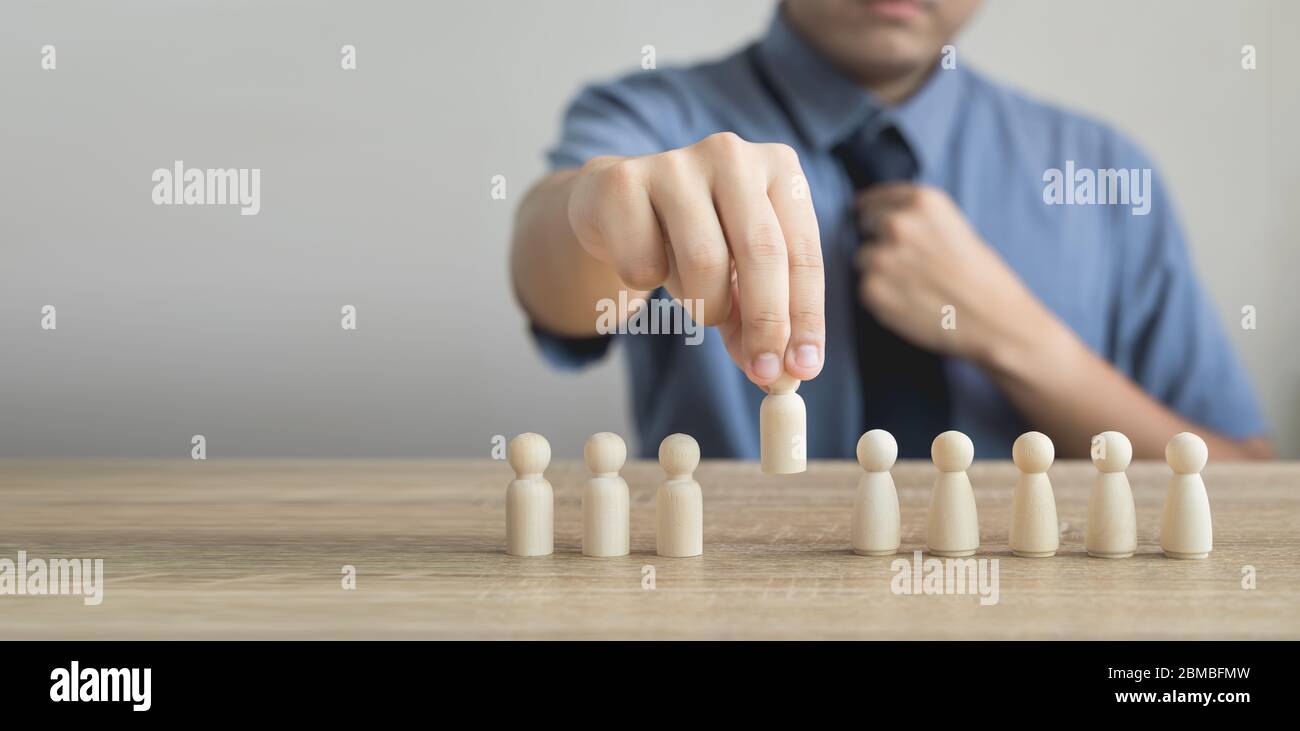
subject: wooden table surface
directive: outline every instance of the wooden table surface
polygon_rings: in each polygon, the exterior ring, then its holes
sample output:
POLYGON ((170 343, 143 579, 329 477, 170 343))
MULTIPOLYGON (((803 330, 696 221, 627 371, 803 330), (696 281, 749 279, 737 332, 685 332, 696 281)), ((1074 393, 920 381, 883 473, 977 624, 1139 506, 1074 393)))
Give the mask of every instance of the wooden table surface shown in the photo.
MULTIPOLYGON (((1089 559, 1082 549, 1087 496, 1095 470, 1088 462, 1057 461, 1051 471, 1062 529, 1062 549, 1055 559, 1016 559, 1007 548, 1009 508, 1016 472, 1009 462, 977 462, 972 470, 983 538, 978 558, 999 559, 997 604, 984 605, 977 595, 902 595, 892 592, 894 559, 858 557, 849 548, 850 505, 860 470, 854 462, 814 462, 805 475, 764 477, 753 463, 705 462, 696 473, 705 497, 705 555, 677 560, 654 555, 654 493, 662 474, 655 462, 631 462, 623 472, 632 489, 632 555, 600 560, 580 555, 580 491, 585 469, 577 461, 556 461, 547 472, 556 493, 556 554, 520 559, 504 555, 504 492, 512 474, 504 463, 485 461, 204 460, 0 460, 0 558, 103 558, 106 578, 102 605, 86 606, 80 597, 0 595, 0 638, 296 638, 962 638, 1299 638, 1300 629, 1300 463, 1213 464, 1205 471, 1214 517, 1214 553, 1205 561, 1168 560, 1158 552, 1158 521, 1169 470, 1163 463, 1135 463, 1129 471, 1137 505, 1140 546, 1131 560, 1089 559), (356 568, 356 590, 342 589, 343 566, 356 568), (642 585, 645 567, 653 566, 653 590, 642 585), (1255 589, 1242 586, 1252 566, 1255 589)), ((923 545, 925 511, 934 471, 928 461, 896 465, 903 524, 901 559, 923 545)))

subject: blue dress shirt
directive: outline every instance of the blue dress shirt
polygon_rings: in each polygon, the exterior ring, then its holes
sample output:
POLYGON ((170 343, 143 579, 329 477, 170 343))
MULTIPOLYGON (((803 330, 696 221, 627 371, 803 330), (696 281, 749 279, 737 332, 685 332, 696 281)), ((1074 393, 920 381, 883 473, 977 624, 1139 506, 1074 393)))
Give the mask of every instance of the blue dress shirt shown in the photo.
MULTIPOLYGON (((963 66, 936 69, 920 91, 901 105, 889 108, 844 75, 791 30, 779 13, 754 54, 739 51, 718 61, 687 67, 644 71, 584 89, 568 108, 559 142, 548 154, 553 169, 576 167, 598 155, 640 156, 686 146, 718 131, 731 131, 752 142, 785 142, 798 152, 817 211, 826 269, 826 360, 821 376, 799 388, 808 412, 808 457, 852 459, 859 436, 873 425, 863 422, 862 388, 853 337, 858 273, 852 259, 861 242, 853 216, 853 185, 831 148, 864 123, 896 124, 919 161, 919 182, 942 188, 955 200, 972 225, 1038 297, 1087 344, 1153 396, 1187 418, 1233 438, 1261 435, 1266 429, 1244 369, 1232 351, 1212 302, 1198 283, 1173 207, 1160 177, 1152 174, 1148 213, 1139 216, 1134 205, 1048 205, 1044 179, 1050 169, 1152 169, 1152 163, 1134 144, 1099 122, 1035 101, 995 84, 963 66), (752 62, 763 62, 772 86, 762 84, 752 62)), ((758 409, 764 393, 731 361, 716 330, 709 328, 701 344, 687 345, 682 335, 619 335, 591 341, 562 338, 532 328, 545 358, 562 367, 577 368, 605 355, 612 340, 624 347, 640 455, 653 458, 662 439, 674 431, 694 435, 705 457, 758 459, 758 409)), ((943 364, 950 394, 950 426, 971 436, 979 458, 1008 457, 1014 439, 1029 427, 985 373, 969 361, 948 357, 943 364)))

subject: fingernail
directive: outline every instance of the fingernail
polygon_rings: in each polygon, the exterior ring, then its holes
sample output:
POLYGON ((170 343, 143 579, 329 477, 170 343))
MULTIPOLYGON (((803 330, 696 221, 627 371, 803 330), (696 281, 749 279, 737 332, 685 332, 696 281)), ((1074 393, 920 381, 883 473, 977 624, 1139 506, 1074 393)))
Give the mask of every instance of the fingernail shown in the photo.
POLYGON ((820 364, 821 360, 819 348, 814 345, 805 344, 798 347, 796 351, 796 362, 800 367, 807 368, 815 368, 820 364))
POLYGON ((776 354, 772 353, 763 353, 754 360, 753 370, 755 375, 763 379, 773 379, 777 377, 781 374, 781 365, 780 360, 776 354))

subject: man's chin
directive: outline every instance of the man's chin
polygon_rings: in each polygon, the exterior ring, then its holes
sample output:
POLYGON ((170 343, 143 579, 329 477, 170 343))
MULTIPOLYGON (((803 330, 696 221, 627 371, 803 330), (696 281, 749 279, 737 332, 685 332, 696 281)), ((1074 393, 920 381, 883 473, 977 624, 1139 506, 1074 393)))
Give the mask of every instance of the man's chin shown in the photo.
POLYGON ((861 40, 850 57, 856 75, 866 78, 888 76, 913 71, 934 61, 936 54, 927 44, 909 35, 873 33, 861 40))

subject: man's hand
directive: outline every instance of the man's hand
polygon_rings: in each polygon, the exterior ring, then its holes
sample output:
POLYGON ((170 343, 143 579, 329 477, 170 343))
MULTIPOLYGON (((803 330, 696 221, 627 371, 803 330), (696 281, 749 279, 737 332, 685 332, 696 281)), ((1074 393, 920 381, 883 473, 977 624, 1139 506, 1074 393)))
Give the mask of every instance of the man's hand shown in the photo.
POLYGON ((1003 357, 1011 357, 1017 349, 1062 325, 1033 295, 993 249, 980 238, 945 191, 932 187, 900 183, 874 186, 858 197, 858 222, 866 242, 859 251, 858 263, 862 273, 859 290, 860 301, 886 326, 921 348, 967 358, 984 365, 1003 357))
POLYGON ((568 221, 581 246, 593 257, 614 267, 623 283, 641 295, 663 284, 674 297, 703 302, 702 325, 717 325, 732 358, 756 385, 768 386, 785 371, 804 381, 815 377, 822 368, 824 349, 824 278, 819 231, 807 184, 795 152, 784 144, 752 144, 731 133, 718 133, 686 148, 638 158, 601 157, 589 161, 577 175, 568 204, 568 221))

